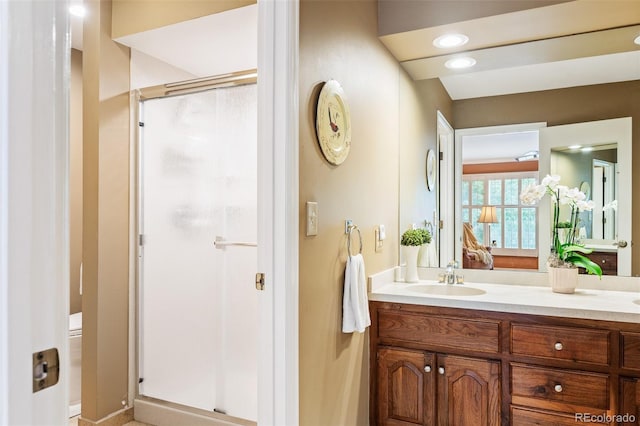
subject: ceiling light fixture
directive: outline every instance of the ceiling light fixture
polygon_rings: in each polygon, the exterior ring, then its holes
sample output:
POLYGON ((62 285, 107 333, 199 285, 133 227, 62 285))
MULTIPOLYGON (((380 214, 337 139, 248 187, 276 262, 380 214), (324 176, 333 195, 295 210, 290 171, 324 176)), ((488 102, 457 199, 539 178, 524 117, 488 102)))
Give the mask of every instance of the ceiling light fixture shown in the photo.
POLYGON ((460 57, 458 58, 454 58, 449 60, 445 62, 445 67, 452 69, 462 69, 471 67, 476 64, 476 60, 470 57, 460 57))
POLYGON ((578 145, 572 145, 568 146, 568 149, 573 150, 575 150, 581 148, 581 145, 577 144, 578 145))
POLYGON ((539 156, 539 152, 537 151, 529 151, 520 156, 515 158, 516 161, 525 161, 537 159, 539 156))
POLYGON ((70 14, 74 16, 81 17, 81 18, 85 16, 86 14, 86 8, 81 4, 70 5, 69 10, 70 14))
POLYGON ((585 147, 581 148, 581 151, 584 152, 589 152, 593 151, 594 148, 592 147, 585 147))
POLYGON ((640 45, 640 35, 638 36, 634 39, 634 43, 638 45, 640 45))
POLYGON ((458 47, 463 45, 467 43, 469 39, 466 35, 462 34, 446 34, 440 36, 433 40, 433 45, 438 48, 449 48, 458 47))

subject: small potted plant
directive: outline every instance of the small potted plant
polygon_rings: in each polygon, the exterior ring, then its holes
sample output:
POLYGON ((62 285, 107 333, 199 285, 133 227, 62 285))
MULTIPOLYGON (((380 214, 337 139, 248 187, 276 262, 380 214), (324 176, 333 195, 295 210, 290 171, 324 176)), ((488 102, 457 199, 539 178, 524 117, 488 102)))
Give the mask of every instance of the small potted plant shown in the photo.
POLYGON ((418 254, 421 246, 424 242, 424 237, 422 231, 418 229, 411 229, 404 232, 401 237, 402 255, 406 263, 405 272, 405 282, 419 282, 417 267, 418 254))

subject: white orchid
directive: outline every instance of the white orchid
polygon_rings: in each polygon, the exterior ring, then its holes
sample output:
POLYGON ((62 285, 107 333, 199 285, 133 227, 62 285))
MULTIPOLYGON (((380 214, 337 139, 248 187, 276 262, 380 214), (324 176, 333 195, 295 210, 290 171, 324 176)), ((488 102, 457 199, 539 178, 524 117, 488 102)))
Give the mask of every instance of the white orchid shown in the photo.
POLYGON ((603 207, 603 211, 607 211, 613 209, 611 210, 617 211, 617 200, 614 200, 609 203, 605 204, 603 207))
POLYGON ((548 175, 541 181, 541 186, 546 187, 547 187, 551 190, 555 190, 558 185, 559 185, 560 179, 561 179, 559 175, 548 175))
MULTIPOLYGON (((591 211, 594 207, 594 202, 587 199, 586 195, 577 188, 570 188, 560 184, 560 175, 546 175, 539 185, 532 184, 523 189, 520 195, 521 202, 526 205, 534 205, 542 199, 545 194, 549 194, 554 204, 553 231, 553 248, 554 252, 550 258, 549 263, 554 266, 567 265, 572 266, 577 265, 585 268, 588 273, 601 276, 602 272, 600 267, 583 255, 588 254, 592 251, 577 243, 577 230, 580 211, 591 211), (560 204, 571 206, 570 228, 565 243, 559 240, 558 227, 560 212, 560 204)), ((614 201, 606 206, 616 209, 618 204, 614 201)))

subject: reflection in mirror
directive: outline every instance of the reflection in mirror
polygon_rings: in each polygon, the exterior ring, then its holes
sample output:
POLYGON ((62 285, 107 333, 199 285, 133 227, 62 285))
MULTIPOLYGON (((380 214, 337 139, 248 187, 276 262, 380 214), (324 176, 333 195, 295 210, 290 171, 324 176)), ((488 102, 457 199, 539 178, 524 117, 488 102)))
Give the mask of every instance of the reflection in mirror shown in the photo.
MULTIPOLYGON (((617 143, 588 146, 575 145, 551 149, 551 173, 563 176, 561 184, 570 187, 577 187, 590 199, 595 203, 592 211, 584 211, 580 213, 579 222, 579 242, 588 243, 597 240, 607 240, 611 244, 617 238, 616 213, 615 205, 618 191, 615 172, 617 165, 617 143)), ((565 222, 569 220, 570 210, 567 206, 560 206, 560 222, 565 222)))
POLYGON ((538 129, 543 123, 458 130, 456 136, 456 149, 461 152, 457 168, 460 185, 459 216, 460 222, 455 225, 463 230, 459 251, 464 268, 479 269, 538 269, 538 238, 537 234, 538 206, 528 206, 521 203, 519 195, 527 185, 538 182, 538 129), (491 255, 483 256, 471 242, 478 241, 491 255))
MULTIPOLYGON (((579 237, 581 243, 594 251, 587 256, 600 265, 605 275, 631 276, 632 254, 627 240, 631 239, 632 225, 631 207, 632 203, 632 191, 627 190, 622 197, 618 197, 618 189, 631 188, 631 174, 632 140, 631 117, 546 127, 540 130, 540 161, 539 166, 540 176, 555 174, 561 177, 560 183, 571 188, 583 186, 583 182, 589 183, 590 191, 595 207, 591 213, 582 213, 579 237)), ((549 233, 540 232, 539 236, 540 240, 539 268, 544 269, 544 259, 548 258, 550 243, 549 233)), ((551 222, 550 205, 541 202, 538 206, 540 213, 539 229, 549 229, 551 222)), ((561 210, 562 217, 566 220, 567 212, 561 210)))
MULTIPOLYGON (((640 29, 637 19, 640 2, 618 2, 615 9, 601 2, 564 2, 560 5, 478 18, 471 21, 437 21, 438 11, 435 7, 429 24, 416 30, 409 28, 388 29, 381 38, 412 80, 411 84, 401 84, 400 99, 401 116, 400 135, 400 232, 404 231, 414 211, 421 210, 417 217, 431 217, 432 204, 425 204, 415 190, 423 185, 410 185, 417 175, 406 164, 423 155, 405 148, 406 143, 422 143, 425 149, 435 146, 432 140, 405 130, 418 126, 433 134, 433 116, 416 107, 422 103, 443 110, 456 131, 455 167, 439 163, 439 181, 435 191, 455 197, 453 213, 444 202, 437 205, 439 225, 445 228, 454 222, 453 250, 441 256, 441 266, 452 259, 462 260, 463 221, 469 222, 478 243, 489 247, 496 261, 494 269, 519 269, 544 270, 550 246, 550 207, 542 202, 533 213, 516 204, 507 204, 509 193, 505 193, 508 177, 501 178, 500 183, 484 181, 482 199, 473 199, 474 179, 462 180, 462 150, 457 141, 458 135, 466 129, 517 123, 544 122, 538 128, 549 128, 589 121, 606 121, 616 117, 634 117, 637 121, 639 112, 636 96, 640 82, 640 46, 634 42, 640 29), (550 22, 558 17, 560 8, 576 19, 559 19, 560 27, 549 24, 550 33, 525 38, 517 31, 522 29, 522 16, 529 13, 548 13, 550 22), (460 48, 449 51, 438 50, 423 40, 450 27, 466 31, 471 43, 460 48), (473 54, 478 66, 463 70, 449 70, 444 65, 447 59, 462 53, 473 54), (495 202, 497 223, 478 221, 483 207, 491 206, 495 202), (456 176, 450 186, 442 180, 442 174, 449 171, 456 176), (496 24, 496 20, 513 26, 512 31, 496 24), (492 42, 485 41, 484 35, 496 36, 492 42), (569 29, 568 23, 579 25, 581 29, 569 29)), ((631 118, 623 140, 606 138, 595 144, 617 143, 617 159, 599 160, 614 163, 613 172, 620 189, 622 197, 606 194, 594 173, 607 174, 607 168, 597 161, 589 177, 572 183, 572 187, 590 188, 591 198, 602 197, 602 207, 584 218, 584 241, 595 249, 612 250, 618 266, 615 274, 631 276, 631 204, 631 169, 631 118), (626 174, 629 183, 621 184, 620 173, 626 174)), ((522 179, 540 178, 550 172, 550 147, 544 155, 541 139, 538 151, 519 145, 517 154, 509 154, 511 161, 516 157, 541 161, 532 176, 519 178, 518 185, 522 186, 522 179)), ((493 151, 485 145, 478 144, 480 151, 503 157, 504 149, 493 151)), ((553 148, 566 147, 576 142, 568 134, 553 148)), ((396 18, 392 23, 416 23, 410 19, 401 20, 396 18)), ((441 245, 452 240, 443 235, 438 240, 441 245)), ((434 2, 419 2, 429 10, 434 2)), ((635 266, 634 275, 640 273, 640 267, 635 266)), ((450 158, 445 151, 444 162, 450 158)), ((392 19, 382 16, 383 21, 392 19)))

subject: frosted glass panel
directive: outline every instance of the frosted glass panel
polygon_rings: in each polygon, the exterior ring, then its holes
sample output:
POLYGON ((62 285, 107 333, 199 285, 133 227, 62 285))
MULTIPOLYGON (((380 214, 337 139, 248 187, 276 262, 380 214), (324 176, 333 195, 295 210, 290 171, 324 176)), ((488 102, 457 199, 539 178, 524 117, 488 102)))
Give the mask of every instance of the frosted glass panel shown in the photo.
POLYGON ((139 391, 143 395, 211 411, 215 409, 236 417, 257 420, 257 293, 254 286, 257 258, 256 247, 237 246, 215 247, 213 243, 217 236, 230 241, 255 242, 257 237, 257 94, 255 84, 214 90, 189 95, 145 101, 142 106, 143 121, 141 149, 141 226, 145 241, 142 249, 140 310, 141 318, 140 367, 143 380, 139 391))

